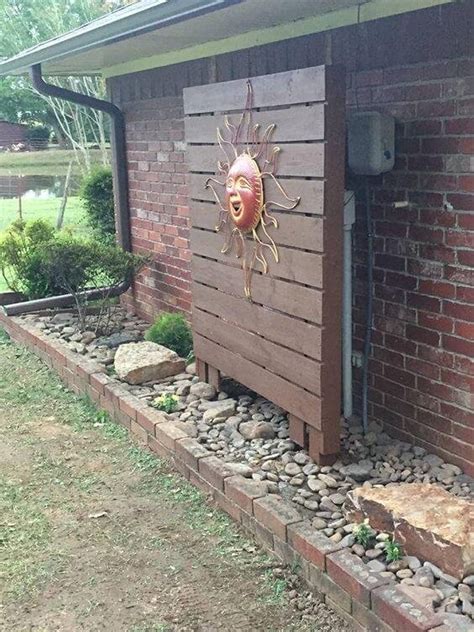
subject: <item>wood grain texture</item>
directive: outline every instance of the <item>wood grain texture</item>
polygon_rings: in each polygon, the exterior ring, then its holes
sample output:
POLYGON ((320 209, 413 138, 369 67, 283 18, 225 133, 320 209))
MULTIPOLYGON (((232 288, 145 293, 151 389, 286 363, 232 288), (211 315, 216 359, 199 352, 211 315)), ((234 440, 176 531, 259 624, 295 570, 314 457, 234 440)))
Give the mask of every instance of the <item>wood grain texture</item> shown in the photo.
MULTIPOLYGON (((275 243, 293 248, 309 250, 319 252, 323 252, 323 219, 317 217, 295 216, 295 213, 272 209, 271 213, 278 223, 278 228, 270 227, 269 231, 274 239, 275 243)), ((215 204, 193 200, 190 205, 192 227, 215 231, 215 227, 218 220, 219 207, 215 204)), ((222 242, 225 237, 221 236, 222 242)), ((261 236, 261 228, 259 232, 261 236)))
MULTIPOLYGON (((317 143, 304 143, 280 144, 280 153, 278 159, 277 176, 324 177, 324 166, 325 146, 323 142, 317 143)), ((225 159, 225 155, 216 145, 188 145, 186 158, 190 171, 213 174, 217 174, 217 161, 225 159)))
MULTIPOLYGON (((255 273, 252 280, 252 297, 254 302, 316 324, 322 323, 322 293, 311 288, 299 285, 292 282, 273 278, 267 275, 255 273)), ((194 280, 245 300, 242 278, 242 272, 239 262, 233 258, 233 266, 228 262, 223 263, 211 260, 194 255, 192 261, 192 275, 194 280)))
MULTIPOLYGON (((273 124, 277 126, 271 136, 271 142, 315 141, 324 139, 324 104, 313 104, 308 106, 297 106, 292 108, 289 116, 288 110, 255 111, 252 116, 252 124, 259 124, 260 133, 263 134, 268 125, 273 124)), ((210 144, 217 144, 217 129, 219 127, 224 138, 228 138, 231 132, 226 128, 224 115, 189 116, 185 120, 185 127, 186 139, 188 143, 210 144)), ((228 116, 230 123, 239 124, 239 114, 228 116)))
MULTIPOLYGON (((301 199, 294 212, 300 214, 323 215, 324 211, 324 188, 325 184, 323 180, 311 180, 299 178, 279 178, 279 182, 281 183, 289 197, 295 198, 299 196, 301 199)), ((188 186, 190 198, 200 201, 209 201, 214 202, 215 200, 211 190, 204 187, 209 176, 205 174, 195 173, 188 174, 188 186)), ((264 183, 265 195, 266 199, 278 199, 279 194, 275 183, 270 179, 266 179, 264 183)), ((223 187, 216 186, 217 191, 223 191, 223 187)), ((294 211, 287 211, 291 213, 294 211)))
POLYGON ((210 312, 230 322, 239 322, 250 331, 261 335, 270 340, 318 360, 321 356, 321 328, 315 325, 301 321, 254 303, 249 302, 197 283, 192 283, 193 303, 197 307, 210 312))
POLYGON ((321 385, 320 363, 304 356, 299 353, 270 341, 263 337, 253 333, 235 323, 226 321, 219 317, 195 307, 192 320, 194 331, 228 349, 233 351, 275 374, 317 395, 321 395, 320 389, 321 385))
MULTIPOLYGON (((269 275, 279 278, 286 279, 315 287, 321 287, 322 271, 322 256, 323 255, 279 246, 278 250, 280 259, 276 263, 271 254, 267 256, 269 275)), ((191 246, 194 253, 223 262, 236 262, 235 247, 231 253, 222 253, 221 250, 224 244, 224 238, 222 234, 210 231, 191 229, 191 246)), ((261 270, 257 262, 255 266, 257 270, 261 270)))
MULTIPOLYGON (((278 404, 290 414, 290 436, 304 444, 318 462, 332 462, 338 449, 340 414, 340 348, 342 265, 342 234, 344 167, 344 77, 336 68, 318 67, 251 78, 254 95, 252 120, 264 129, 273 122, 276 126, 271 141, 281 148, 275 176, 290 197, 301 197, 300 203, 291 211, 270 207, 279 227, 268 230, 278 247, 279 263, 268 253, 269 272, 263 275, 257 266, 252 278, 252 303, 244 298, 244 280, 241 263, 234 252, 223 254, 224 235, 215 232, 219 209, 211 190, 204 187, 210 174, 223 181, 217 174, 217 161, 226 159, 217 142, 217 128, 224 129, 224 112, 236 123, 245 103, 247 79, 185 89, 187 160, 190 172, 187 181, 191 205, 191 235, 193 291, 193 325, 196 355, 206 367, 208 379, 215 379, 223 372, 278 404)), ((265 200, 282 201, 277 185, 271 178, 264 178, 265 200)), ((224 202, 224 186, 215 189, 224 202)))
MULTIPOLYGON (((327 69, 323 66, 318 66, 298 70, 278 73, 277 75, 264 75, 252 78, 253 98, 253 108, 271 107, 324 101, 326 97, 326 79, 327 69)), ((245 104, 247 89, 247 79, 239 79, 223 83, 218 83, 183 89, 184 97, 185 115, 213 112, 241 111, 245 104)))
POLYGON ((318 397, 279 377, 264 369, 245 358, 203 337, 199 333, 195 333, 194 338, 195 353, 200 358, 214 366, 227 375, 231 375, 242 384, 252 389, 258 384, 260 394, 285 409, 294 411, 296 415, 307 420, 309 424, 318 429, 321 425, 321 410, 322 400, 318 397))

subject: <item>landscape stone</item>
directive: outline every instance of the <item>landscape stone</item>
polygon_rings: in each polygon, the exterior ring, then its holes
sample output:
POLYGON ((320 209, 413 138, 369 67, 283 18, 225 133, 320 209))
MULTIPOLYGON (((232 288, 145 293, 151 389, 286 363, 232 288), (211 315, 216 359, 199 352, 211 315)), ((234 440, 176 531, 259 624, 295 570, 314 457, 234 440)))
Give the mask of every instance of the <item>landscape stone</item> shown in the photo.
MULTIPOLYGON (((104 336, 96 339, 96 346, 104 346, 110 348, 116 348, 122 345, 133 343, 138 341, 138 334, 131 332, 124 331, 120 331, 112 334, 109 336, 104 336)), ((184 371, 184 366, 178 372, 184 371)))
POLYGON ((247 422, 242 422, 239 427, 239 431, 242 436, 248 440, 259 439, 273 439, 275 435, 275 432, 271 424, 267 422, 251 420, 247 422))
MULTIPOLYGON (((373 528, 391 533, 407 553, 432 561, 446 574, 459 580, 474 571, 474 532, 471 527, 474 522, 474 503, 454 496, 437 485, 417 483, 402 483, 398 485, 383 487, 360 487, 348 493, 345 505, 346 518, 351 521, 361 522, 367 518, 373 528)), ((445 581, 451 582, 445 577, 445 581)))
POLYGON ((157 380, 182 372, 185 367, 185 361, 178 356, 175 352, 161 345, 147 341, 142 342, 123 344, 119 347, 115 356, 114 365, 118 377, 130 384, 142 384, 146 382, 157 380))
POLYGON ((203 418, 204 423, 212 423, 210 424, 218 423, 224 421, 229 417, 233 415, 235 411, 235 401, 230 399, 220 401, 215 403, 219 405, 211 407, 204 411, 203 418))
POLYGON ((217 393, 215 387, 210 384, 203 382, 197 382, 190 387, 190 393, 199 397, 203 399, 211 399, 215 397, 217 393))

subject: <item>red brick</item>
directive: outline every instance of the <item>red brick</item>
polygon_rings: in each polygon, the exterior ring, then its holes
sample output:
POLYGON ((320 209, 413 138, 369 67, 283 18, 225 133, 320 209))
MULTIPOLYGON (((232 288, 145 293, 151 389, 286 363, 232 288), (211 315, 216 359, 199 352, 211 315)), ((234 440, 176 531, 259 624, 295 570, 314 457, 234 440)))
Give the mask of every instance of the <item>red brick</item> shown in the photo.
POLYGON ((356 600, 369 608, 371 602, 370 592, 379 587, 392 582, 389 578, 383 577, 369 569, 359 557, 347 550, 342 550, 328 555, 326 559, 327 571, 330 577, 342 588, 356 600))
POLYGON ((427 330, 423 328, 412 325, 407 325, 406 336, 411 340, 434 346, 438 346, 440 339, 440 335, 436 332, 427 330))
POLYGON ((462 338, 458 338, 453 336, 443 335, 443 347, 447 350, 462 354, 467 356, 474 357, 474 342, 469 341, 462 338))
POLYGON ((241 518, 242 510, 234 503, 228 499, 226 495, 216 490, 214 494, 214 499, 221 509, 229 515, 238 522, 241 522, 241 518))
POLYGON ((136 406, 139 402, 136 397, 131 396, 127 396, 123 395, 125 396, 120 396, 118 404, 119 404, 119 409, 126 414, 132 419, 136 421, 137 413, 136 406))
POLYGON ((327 536, 316 530, 307 522, 297 522, 299 523, 289 525, 287 529, 288 542, 302 557, 323 570, 326 570, 326 556, 331 553, 338 551, 341 547, 337 544, 331 541, 327 536))
POLYGON ((148 433, 147 439, 148 447, 155 453, 162 458, 169 458, 170 454, 169 450, 153 437, 148 433))
POLYGON ((180 459, 191 468, 197 471, 198 469, 198 460, 209 455, 209 451, 200 444, 197 440, 190 437, 175 440, 175 449, 176 457, 180 459))
POLYGON ((394 586, 386 586, 376 589, 372 594, 372 608, 375 614, 395 630, 399 630, 405 632, 423 632, 429 630, 437 625, 441 624, 441 617, 428 610, 421 607, 414 601, 401 591, 394 586))
POLYGON ((456 291, 456 285, 440 281, 435 281, 420 279, 419 284, 418 290, 420 294, 425 294, 431 296, 442 298, 454 298, 456 291))
POLYGON ((209 482, 212 486, 220 491, 224 492, 224 482, 227 477, 234 476, 235 472, 222 460, 214 456, 208 456, 199 460, 199 472, 202 477, 209 482))
POLYGON ((225 494, 232 502, 251 515, 253 514, 253 500, 264 496, 267 492, 267 487, 266 483, 245 478, 239 475, 225 478, 224 483, 225 494))
POLYGON ((437 314, 433 314, 420 312, 418 318, 418 325, 421 327, 433 330, 439 332, 449 333, 453 333, 454 325, 453 319, 448 317, 437 314))
POLYGON ((175 441, 182 439, 189 438, 187 434, 183 431, 177 427, 171 422, 167 422, 155 425, 155 435, 156 439, 168 449, 173 452, 175 451, 175 441))
POLYGON ((165 413, 152 408, 149 406, 140 402, 137 402, 137 422, 151 434, 154 436, 155 434, 155 426, 160 423, 168 422, 168 418, 165 413))
POLYGON ((138 438, 140 442, 147 445, 148 443, 148 433, 140 426, 133 420, 131 420, 130 427, 131 432, 138 438))
POLYGON ((271 494, 267 494, 265 497, 255 500, 253 504, 255 518, 274 533, 278 537, 285 541, 287 540, 287 526, 294 523, 301 521, 301 516, 294 506, 277 495, 271 494))

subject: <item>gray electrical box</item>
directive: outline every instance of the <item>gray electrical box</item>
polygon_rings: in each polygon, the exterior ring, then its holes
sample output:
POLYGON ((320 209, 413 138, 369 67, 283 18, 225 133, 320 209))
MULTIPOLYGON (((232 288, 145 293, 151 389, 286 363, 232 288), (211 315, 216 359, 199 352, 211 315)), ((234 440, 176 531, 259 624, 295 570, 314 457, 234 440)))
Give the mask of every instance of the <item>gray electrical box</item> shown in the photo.
POLYGON ((357 175, 377 175, 389 171, 393 168, 395 159, 395 121, 393 117, 379 112, 359 112, 350 114, 348 122, 348 160, 349 168, 357 175))

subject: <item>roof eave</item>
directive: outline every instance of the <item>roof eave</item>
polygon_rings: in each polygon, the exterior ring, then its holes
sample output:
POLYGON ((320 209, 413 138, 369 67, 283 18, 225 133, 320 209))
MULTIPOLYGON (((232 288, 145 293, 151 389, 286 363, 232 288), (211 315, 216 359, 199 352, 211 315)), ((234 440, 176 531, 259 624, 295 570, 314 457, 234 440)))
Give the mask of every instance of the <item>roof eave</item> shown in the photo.
MULTIPOLYGON (((187 20, 202 14, 220 9, 230 5, 242 2, 242 0, 175 0, 171 3, 166 0, 163 3, 148 7, 134 14, 117 15, 117 18, 78 33, 73 31, 38 45, 0 63, 0 75, 24 74, 33 65, 42 64, 69 56, 137 35, 180 21, 187 20)), ((97 75, 102 71, 98 67, 97 75)))

